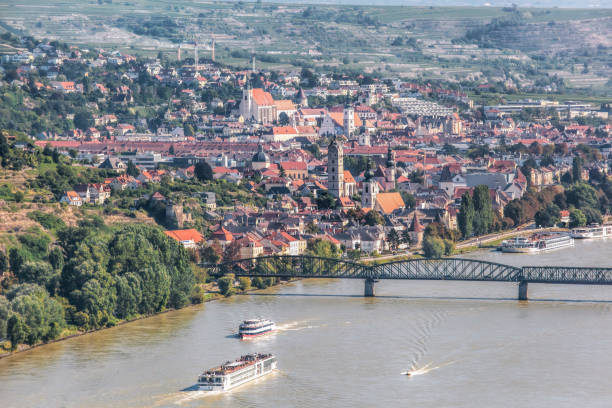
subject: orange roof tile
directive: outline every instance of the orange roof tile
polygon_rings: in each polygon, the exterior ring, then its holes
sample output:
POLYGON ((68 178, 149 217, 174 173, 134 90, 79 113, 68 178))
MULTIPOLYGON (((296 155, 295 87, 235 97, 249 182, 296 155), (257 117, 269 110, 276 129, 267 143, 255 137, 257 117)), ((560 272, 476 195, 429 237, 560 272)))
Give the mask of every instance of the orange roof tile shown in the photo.
POLYGON ((187 241, 192 241, 195 243, 200 243, 204 238, 198 231, 194 229, 184 229, 186 230, 181 230, 163 231, 166 235, 180 242, 187 241))
POLYGON ((298 134, 298 132, 296 128, 291 126, 280 126, 278 127, 273 127, 273 133, 274 135, 285 134, 298 134))
POLYGON ((218 229, 211 234, 211 238, 214 240, 215 239, 229 242, 233 240, 233 236, 232 233, 227 230, 221 225, 220 225, 218 229))
POLYGON ((381 209, 385 214, 389 214, 398 209, 405 207, 405 204, 399 192, 391 192, 389 193, 379 193, 376 197, 377 202, 381 209))
POLYGON ((283 111, 296 110, 295 106, 291 100, 278 100, 274 101, 274 103, 278 111, 283 111))
MULTIPOLYGON (((329 114, 333 121, 339 126, 343 126, 344 119, 343 118, 343 112, 329 112, 329 114)), ((357 114, 358 113, 354 113, 354 117, 355 127, 360 127, 364 124, 363 123, 361 119, 357 114)))
POLYGON ((254 102, 259 106, 269 106, 274 105, 274 100, 271 94, 267 92, 260 88, 254 88, 252 91, 252 97, 254 102))
POLYGON ((296 170, 305 171, 307 170, 307 166, 306 162, 298 161, 288 161, 284 162, 281 162, 280 165, 284 170, 296 170))
POLYGON ((344 182, 347 183, 356 183, 356 182, 351 173, 349 170, 344 170, 344 182))

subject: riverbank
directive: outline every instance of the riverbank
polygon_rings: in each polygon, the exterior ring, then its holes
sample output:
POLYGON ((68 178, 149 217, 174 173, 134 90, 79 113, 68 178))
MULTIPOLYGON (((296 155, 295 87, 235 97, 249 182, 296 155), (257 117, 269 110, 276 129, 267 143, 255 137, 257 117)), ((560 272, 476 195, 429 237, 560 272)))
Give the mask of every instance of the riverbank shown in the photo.
POLYGON ((171 312, 197 306, 223 297, 221 294, 210 294, 215 295, 204 299, 202 303, 192 304, 180 309, 168 309, 154 314, 135 317, 136 318, 122 320, 111 326, 98 328, 93 330, 80 331, 46 342, 39 343, 31 346, 24 344, 19 345, 17 349, 6 353, 0 354, 0 359, 5 358, 41 347, 70 339, 100 332, 100 331, 109 330, 126 324, 161 315, 171 312))
POLYGON ((546 228, 528 229, 518 230, 514 230, 504 233, 496 234, 493 236, 488 236, 469 240, 469 242, 457 243, 454 254, 464 254, 488 248, 497 248, 505 239, 542 232, 567 232, 568 230, 564 228, 550 227, 546 228))
MULTIPOLYGON (((122 320, 111 326, 85 331, 80 331, 46 342, 39 343, 31 346, 22 344, 15 350, 0 354, 0 359, 9 357, 48 345, 68 340, 77 337, 93 334, 122 326, 131 323, 177 311, 196 307, 206 303, 227 298, 220 293, 208 292, 204 297, 202 302, 189 305, 179 309, 168 309, 154 314, 135 317, 136 318, 122 320)), ((281 281, 265 288, 252 288, 246 291, 237 293, 233 295, 245 295, 262 291, 271 288, 283 286, 294 282, 301 279, 292 279, 287 281, 281 281)))

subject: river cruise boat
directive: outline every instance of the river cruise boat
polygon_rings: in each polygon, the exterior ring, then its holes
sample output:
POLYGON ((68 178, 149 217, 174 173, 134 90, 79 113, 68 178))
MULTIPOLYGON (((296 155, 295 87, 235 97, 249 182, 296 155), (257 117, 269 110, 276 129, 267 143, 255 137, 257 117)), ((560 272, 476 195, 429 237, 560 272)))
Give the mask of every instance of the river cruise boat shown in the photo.
POLYGON ((576 228, 571 231, 572 238, 577 239, 595 239, 608 237, 612 237, 612 225, 608 224, 606 225, 591 225, 586 227, 576 228))
POLYGON ((575 245, 574 244, 574 239, 569 235, 565 233, 548 233, 544 234, 535 234, 529 237, 515 237, 515 238, 503 241, 500 247, 502 252, 511 253, 535 253, 563 248, 575 245))
POLYGON ((265 319, 252 319, 246 320, 239 326, 239 335, 241 339, 250 338, 264 335, 269 333, 275 330, 275 324, 271 320, 265 319))
POLYGON ((276 357, 271 354, 249 354, 241 357, 237 360, 233 362, 227 362, 219 366, 206 371, 198 377, 197 388, 203 391, 227 391, 246 383, 269 374, 276 369, 277 365, 276 357))

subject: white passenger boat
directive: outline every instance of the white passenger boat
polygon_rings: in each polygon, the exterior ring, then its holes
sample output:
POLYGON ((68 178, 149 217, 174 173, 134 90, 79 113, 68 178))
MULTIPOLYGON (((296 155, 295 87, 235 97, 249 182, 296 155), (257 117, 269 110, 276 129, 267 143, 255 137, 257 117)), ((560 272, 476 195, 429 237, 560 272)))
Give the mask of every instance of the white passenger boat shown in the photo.
POLYGON ((586 227, 576 228, 571 231, 572 238, 577 239, 595 239, 608 237, 612 237, 612 225, 607 224, 605 225, 591 225, 586 227))
POLYGON ((568 233, 547 233, 543 234, 535 234, 529 237, 517 237, 508 240, 504 240, 500 246, 501 252, 512 253, 535 253, 553 250, 575 245, 574 244, 574 240, 568 233))
POLYGON ((275 324, 271 320, 265 319, 252 319, 246 320, 239 326, 239 336, 243 339, 248 338, 255 337, 267 334, 275 330, 275 324))
POLYGON ((277 368, 277 364, 276 357, 271 354, 248 354, 233 362, 227 362, 219 366, 206 371, 198 377, 197 388, 203 391, 227 391, 246 383, 271 373, 277 368))

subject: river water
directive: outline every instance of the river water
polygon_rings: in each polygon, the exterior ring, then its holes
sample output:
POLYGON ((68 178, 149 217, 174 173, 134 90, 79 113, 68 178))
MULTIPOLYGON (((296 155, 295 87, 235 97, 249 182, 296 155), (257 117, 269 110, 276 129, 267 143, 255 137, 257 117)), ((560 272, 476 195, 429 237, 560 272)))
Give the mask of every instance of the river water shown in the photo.
MULTIPOLYGON (((376 284, 376 298, 363 298, 363 280, 303 280, 250 295, 240 296, 166 314, 46 346, 0 360, 0 407, 407 407, 610 407, 612 403, 612 287, 529 284, 529 302, 516 302, 517 286, 509 283, 469 282, 385 281, 376 284), (200 371, 254 351, 276 353, 280 367, 276 373, 220 396, 197 391, 181 391, 194 384, 200 371), (233 337, 240 320, 255 316, 272 318, 281 327, 277 334, 244 342, 233 337), (410 369, 414 376, 400 375, 410 369)), ((465 256, 517 265, 542 264, 612 266, 612 241, 577 242, 575 248, 537 255, 525 255, 478 252, 465 256)))

